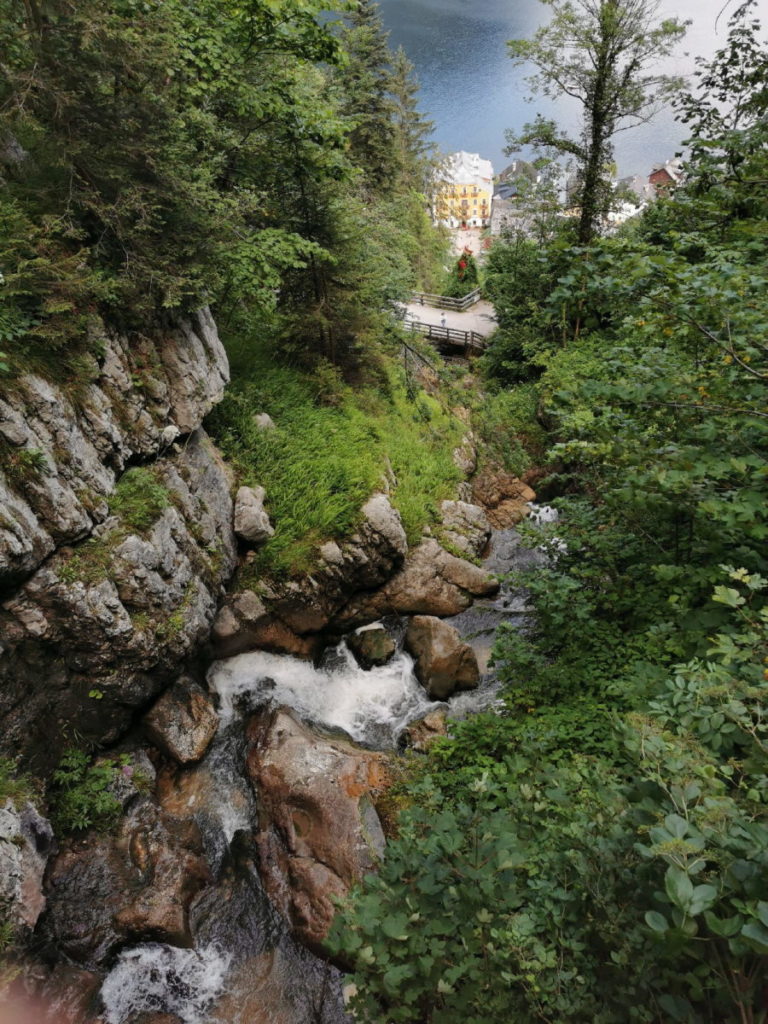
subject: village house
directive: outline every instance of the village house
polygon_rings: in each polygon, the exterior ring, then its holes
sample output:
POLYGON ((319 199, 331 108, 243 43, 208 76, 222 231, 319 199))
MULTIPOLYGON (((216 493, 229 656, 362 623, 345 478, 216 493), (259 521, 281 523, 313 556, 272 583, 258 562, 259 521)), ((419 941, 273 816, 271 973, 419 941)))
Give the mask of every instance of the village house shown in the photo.
POLYGON ((450 156, 438 176, 433 201, 434 222, 453 228, 464 227, 487 227, 490 222, 493 187, 493 168, 491 162, 483 159, 478 155, 461 151, 450 156))
POLYGON ((673 190, 682 181, 682 162, 678 157, 661 164, 654 165, 648 179, 649 184, 653 187, 656 196, 660 196, 673 190))

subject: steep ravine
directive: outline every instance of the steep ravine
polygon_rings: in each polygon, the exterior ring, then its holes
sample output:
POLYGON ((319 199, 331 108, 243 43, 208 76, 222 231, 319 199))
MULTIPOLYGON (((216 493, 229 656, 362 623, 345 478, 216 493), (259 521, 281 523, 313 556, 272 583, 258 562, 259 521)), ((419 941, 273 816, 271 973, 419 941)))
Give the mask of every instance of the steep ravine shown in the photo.
MULTIPOLYGON (((48 822, 18 797, 0 812, 0 911, 15 927, 20 949, 0 991, 17 1024, 333 1024, 344 1021, 341 974, 321 957, 334 903, 383 854, 384 838, 374 805, 389 780, 388 761, 409 723, 435 711, 463 714, 494 702, 494 679, 478 670, 465 638, 476 647, 482 669, 486 632, 522 598, 502 593, 490 575, 520 561, 513 532, 495 530, 484 567, 450 553, 432 536, 409 549, 399 517, 384 492, 370 498, 353 537, 323 546, 321 566, 303 580, 224 594, 237 554, 231 477, 199 424, 222 392, 228 370, 211 318, 203 314, 181 327, 141 341, 104 334, 104 352, 86 392, 75 401, 50 383, 26 380, 0 407, 0 433, 20 450, 41 451, 41 471, 18 483, 2 524, 4 600, 0 610, 3 752, 44 778, 66 747, 97 743, 122 760, 110 788, 123 807, 118 822, 107 830, 54 835, 48 822), (480 688, 451 698, 455 685, 474 687, 480 688)), ((482 507, 445 501, 439 540, 472 557, 486 550, 491 528, 482 507)), ((524 512, 533 492, 507 477, 492 500, 512 522, 524 512)))

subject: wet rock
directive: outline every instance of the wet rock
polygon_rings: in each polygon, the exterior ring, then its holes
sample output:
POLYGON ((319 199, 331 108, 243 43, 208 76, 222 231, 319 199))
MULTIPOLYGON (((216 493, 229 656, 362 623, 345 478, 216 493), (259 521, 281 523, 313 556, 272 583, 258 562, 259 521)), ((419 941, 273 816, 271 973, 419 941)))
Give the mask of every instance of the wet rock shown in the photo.
POLYGON ((45 905, 43 890, 43 877, 47 861, 53 845, 53 831, 49 823, 29 801, 18 807, 9 799, 0 809, 0 919, 9 922, 14 929, 33 929, 45 905))
POLYGON ((263 487, 252 488, 244 486, 238 489, 234 506, 234 532, 241 539, 252 545, 260 545, 274 535, 274 531, 264 507, 265 491, 263 487))
POLYGON ((352 600, 334 620, 338 626, 352 625, 357 622, 367 622, 388 614, 425 614, 446 617, 457 614, 467 608, 472 602, 473 596, 486 596, 498 592, 499 584, 482 569, 445 551, 434 539, 428 539, 410 553, 402 569, 379 590, 374 593, 352 600))
POLYGON ((441 503, 442 539, 464 555, 479 557, 486 547, 491 535, 491 527, 484 510, 480 506, 461 501, 446 500, 441 503))
POLYGON ((131 1015, 124 1024, 183 1024, 182 1018, 174 1014, 159 1012, 144 1012, 131 1015))
POLYGON ((532 488, 518 478, 500 469, 491 467, 482 471, 472 482, 472 491, 473 501, 485 509, 489 521, 495 529, 506 529, 520 522, 529 512, 528 503, 535 500, 536 495, 532 488))
POLYGON ((437 710, 430 713, 423 718, 410 724, 404 732, 407 745, 415 751, 425 751, 439 738, 447 735, 447 718, 445 710, 437 710))
POLYGON ((144 718, 144 729, 149 739, 165 753, 181 764, 199 761, 204 754, 218 729, 219 718, 208 695, 192 680, 182 677, 172 688, 164 693, 144 718))
POLYGON ((293 928, 298 939, 310 947, 320 951, 335 912, 333 897, 343 897, 354 883, 375 866, 383 852, 384 838, 373 804, 373 795, 386 786, 386 759, 384 755, 363 751, 346 742, 319 738, 284 709, 254 717, 247 728, 251 749, 248 756, 248 768, 260 805, 260 829, 256 838, 260 873, 271 900, 293 928))
POLYGON ((319 631, 325 628, 339 609, 358 591, 372 589, 384 583, 401 565, 407 550, 407 539, 398 513, 384 494, 378 493, 372 496, 362 509, 363 521, 353 536, 342 544, 327 544, 323 549, 325 561, 311 576, 284 584, 269 603, 271 612, 294 632, 300 635, 319 631))
POLYGON ((215 658, 225 658, 248 651, 261 649, 274 653, 282 653, 305 659, 313 658, 318 648, 318 639, 311 637, 301 637, 267 610, 262 600, 253 591, 243 591, 236 594, 227 596, 214 621, 211 638, 215 658))
POLYGON ((476 657, 471 647, 462 641, 458 632, 455 628, 432 616, 419 615, 413 617, 408 626, 405 639, 406 649, 414 656, 416 676, 433 699, 442 700, 448 697, 456 690, 474 689, 478 686, 480 675, 476 657))
POLYGON ((66 840, 50 866, 47 878, 47 907, 38 927, 42 940, 76 963, 93 969, 106 961, 127 939, 157 940, 187 947, 192 943, 187 914, 191 900, 211 878, 203 857, 199 833, 194 823, 165 818, 151 802, 145 799, 131 809, 112 836, 87 835, 83 840, 66 840))
POLYGON ((397 645, 395 640, 387 629, 380 623, 373 623, 360 628, 346 638, 347 645, 362 668, 366 669, 386 664, 395 653, 397 645))
POLYGON ((202 430, 189 439, 181 451, 164 456, 156 465, 156 480, 168 498, 153 525, 139 531, 114 516, 98 527, 87 544, 57 552, 0 609, 0 628, 4 649, 0 651, 0 716, 3 750, 34 759, 34 767, 41 772, 55 762, 66 743, 65 730, 75 726, 87 741, 114 742, 131 721, 135 708, 143 706, 178 675, 179 665, 207 641, 221 586, 234 569, 235 551, 229 481, 223 464, 202 430))

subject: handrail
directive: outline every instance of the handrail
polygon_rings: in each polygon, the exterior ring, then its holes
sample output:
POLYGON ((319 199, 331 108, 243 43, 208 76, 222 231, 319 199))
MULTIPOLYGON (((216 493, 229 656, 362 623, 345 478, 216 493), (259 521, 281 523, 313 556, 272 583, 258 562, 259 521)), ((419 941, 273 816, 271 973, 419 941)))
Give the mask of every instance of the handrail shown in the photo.
POLYGON ((442 308, 460 311, 464 311, 481 299, 481 290, 479 287, 460 298, 456 298, 429 293, 417 292, 413 293, 412 300, 438 308, 442 308))
POLYGON ((482 353, 486 346, 486 340, 484 336, 474 331, 466 331, 415 321, 411 321, 403 325, 412 332, 417 332, 425 335, 428 339, 436 341, 438 348, 463 348, 465 356, 482 353))

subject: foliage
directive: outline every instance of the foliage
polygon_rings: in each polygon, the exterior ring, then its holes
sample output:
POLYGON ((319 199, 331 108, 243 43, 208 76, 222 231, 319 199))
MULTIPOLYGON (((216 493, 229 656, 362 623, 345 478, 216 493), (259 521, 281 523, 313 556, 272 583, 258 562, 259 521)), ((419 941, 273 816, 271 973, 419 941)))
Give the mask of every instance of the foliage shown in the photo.
POLYGON ((152 468, 142 467, 135 467, 126 471, 119 479, 109 502, 111 514, 119 516, 126 529, 144 534, 151 528, 170 503, 167 489, 158 481, 156 472, 152 468))
POLYGON ((656 22, 659 5, 655 0, 544 0, 554 13, 551 21, 528 40, 514 40, 508 44, 515 63, 532 63, 536 73, 530 81, 533 89, 553 98, 565 94, 577 100, 583 111, 582 136, 577 142, 558 129, 554 122, 539 115, 534 123, 526 126, 518 136, 509 136, 511 150, 525 144, 577 158, 579 181, 577 204, 580 208, 578 239, 583 245, 591 240, 610 205, 611 195, 605 171, 611 160, 611 139, 617 130, 646 122, 680 84, 678 80, 651 70, 660 59, 668 56, 686 28, 673 18, 656 22))
POLYGON ((399 370, 385 361, 374 379, 353 391, 337 374, 328 373, 328 363, 309 373, 275 363, 269 350, 256 347, 250 339, 243 338, 229 344, 235 384, 211 418, 210 426, 217 443, 238 469, 244 482, 265 485, 269 512, 277 531, 259 553, 256 570, 280 574, 300 572, 313 564, 318 547, 328 539, 346 537, 357 523, 361 508, 389 467, 393 482, 391 495, 411 541, 418 538, 424 525, 435 520, 439 501, 451 495, 459 475, 449 453, 461 440, 462 425, 445 411, 437 400, 418 390, 410 391, 399 370), (264 431, 254 422, 253 413, 266 410, 276 423, 276 429, 264 431))
POLYGON ((128 764, 128 755, 117 758, 101 758, 93 763, 85 752, 71 747, 62 756, 59 766, 52 775, 52 784, 49 794, 52 820, 56 829, 65 832, 76 832, 91 828, 102 830, 109 828, 118 819, 122 805, 112 791, 112 786, 122 768, 128 764))
POLYGON ((0 807, 8 800, 15 802, 28 800, 31 795, 32 791, 32 785, 29 779, 20 774, 16 762, 9 758, 0 757, 0 807))
POLYGON ((479 273, 476 261, 470 249, 465 247, 463 251, 456 260, 441 293, 449 297, 462 298, 479 286, 479 273))

